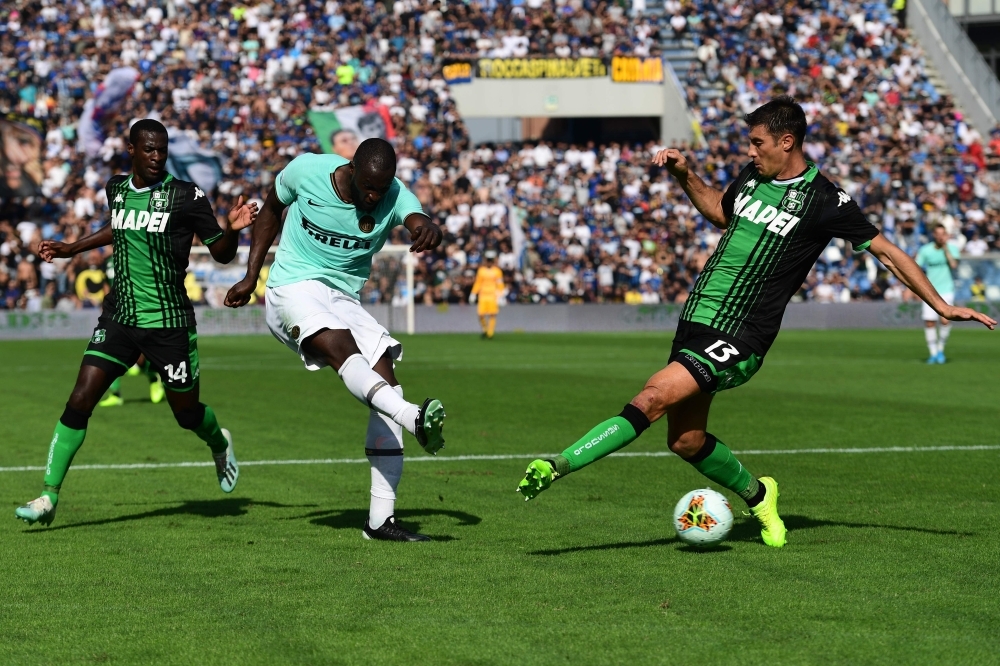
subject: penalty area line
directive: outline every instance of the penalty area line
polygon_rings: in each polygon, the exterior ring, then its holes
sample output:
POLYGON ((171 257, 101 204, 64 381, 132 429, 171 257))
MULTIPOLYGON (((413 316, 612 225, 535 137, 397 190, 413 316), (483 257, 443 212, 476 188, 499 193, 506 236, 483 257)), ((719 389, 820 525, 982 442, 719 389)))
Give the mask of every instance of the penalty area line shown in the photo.
MULTIPOLYGON (((738 455, 779 455, 913 453, 959 451, 987 451, 1000 450, 1000 445, 945 445, 926 447, 819 448, 772 450, 758 449, 733 451, 738 455)), ((498 454, 407 457, 407 463, 513 460, 525 460, 554 457, 555 453, 527 453, 523 454, 498 454)), ((72 470, 124 470, 202 467, 213 467, 215 462, 207 461, 192 462, 101 464, 73 465, 72 470)), ((326 459, 299 459, 240 461, 240 466, 323 465, 354 464, 368 463, 367 458, 330 458, 326 459)), ((675 457, 671 451, 653 452, 617 452, 608 457, 625 458, 646 458, 675 457)), ((36 472, 45 470, 45 466, 16 466, 12 467, 0 467, 0 472, 36 472)))

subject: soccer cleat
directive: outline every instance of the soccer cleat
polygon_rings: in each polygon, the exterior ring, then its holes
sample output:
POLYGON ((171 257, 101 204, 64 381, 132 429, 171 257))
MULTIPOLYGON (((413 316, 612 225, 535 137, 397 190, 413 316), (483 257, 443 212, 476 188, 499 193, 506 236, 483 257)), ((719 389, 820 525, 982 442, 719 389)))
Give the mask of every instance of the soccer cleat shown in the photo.
POLYGON ((772 547, 780 548, 786 544, 786 529, 777 511, 777 503, 780 495, 776 481, 770 477, 760 477, 759 482, 764 485, 766 490, 764 498, 758 505, 750 509, 762 526, 761 535, 765 544, 772 547))
POLYGON ((44 495, 22 506, 18 507, 15 511, 16 517, 31 525, 37 522, 47 526, 51 524, 54 518, 56 508, 52 503, 48 496, 44 495))
POLYGON ((946 362, 946 358, 943 352, 939 351, 936 356, 934 361, 938 364, 945 364, 946 362))
POLYGON ((140 367, 136 364, 135 364, 129 368, 125 374, 130 377, 134 377, 139 375, 141 371, 140 367))
POLYGON ((410 532, 396 525, 394 516, 389 516, 379 529, 372 529, 366 519, 363 531, 363 538, 370 540, 381 540, 407 542, 431 541, 431 538, 425 535, 410 532))
POLYGON ((440 400, 428 398, 424 402, 420 409, 416 423, 415 436, 418 442, 426 452, 435 456, 439 450, 444 448, 443 425, 446 414, 440 400))
POLYGON ((926 364, 931 365, 936 364, 938 358, 937 354, 931 356, 927 359, 926 364))
POLYGON ((109 407, 120 406, 124 405, 124 401, 122 397, 121 397, 112 393, 109 394, 97 404, 102 407, 109 407))
POLYGON ((544 490, 550 487, 554 480, 559 477, 553 464, 547 460, 538 459, 529 464, 525 474, 525 478, 521 480, 516 490, 524 496, 526 501, 532 499, 544 490))
POLYGON ((150 383, 150 399, 153 404, 159 404, 165 398, 165 390, 161 379, 158 376, 155 381, 150 383))
POLYGON ((213 456, 217 473, 217 477, 221 488, 225 493, 231 493, 234 489, 237 483, 239 475, 239 467, 234 453, 233 440, 230 432, 226 428, 221 428, 221 432, 228 442, 228 446, 224 454, 217 457, 213 456))

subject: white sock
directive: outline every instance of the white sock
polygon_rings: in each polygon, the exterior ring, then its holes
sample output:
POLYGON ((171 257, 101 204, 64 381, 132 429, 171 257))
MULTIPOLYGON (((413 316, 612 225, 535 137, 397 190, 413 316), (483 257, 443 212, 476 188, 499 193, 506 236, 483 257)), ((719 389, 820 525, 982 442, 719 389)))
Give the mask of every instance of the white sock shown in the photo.
POLYGON ((936 356, 938 350, 937 335, 937 330, 933 327, 925 327, 925 337, 929 351, 929 355, 932 357, 936 356))
MULTIPOLYGON (((403 466, 403 458, 402 427, 382 414, 372 410, 370 416, 366 437, 366 455, 371 465, 371 499, 368 523, 373 529, 377 529, 393 514, 397 488, 401 477, 403 466)), ((402 397, 402 386, 393 387, 398 395, 402 397)))
POLYGON ((382 377, 369 367, 368 363, 361 354, 354 354, 344 362, 338 373, 351 393, 361 402, 370 408, 378 411, 387 416, 393 421, 407 429, 412 435, 415 431, 417 418, 420 410, 419 406, 406 402, 382 377))
POLYGON ((945 346, 951 331, 951 325, 941 325, 940 322, 937 326, 938 330, 938 348, 941 353, 945 351, 945 346))

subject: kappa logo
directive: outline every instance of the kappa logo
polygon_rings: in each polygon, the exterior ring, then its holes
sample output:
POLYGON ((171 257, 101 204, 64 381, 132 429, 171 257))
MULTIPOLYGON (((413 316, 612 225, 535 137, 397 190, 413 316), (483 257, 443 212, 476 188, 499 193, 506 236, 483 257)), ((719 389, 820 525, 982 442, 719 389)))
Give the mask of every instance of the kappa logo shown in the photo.
POLYGON ((92 337, 92 342, 95 344, 100 344, 104 342, 106 338, 106 329, 96 329, 92 337))
POLYGON ((118 193, 114 199, 114 203, 122 203, 124 202, 124 198, 122 194, 118 193))
POLYGON ((838 197, 839 201, 838 206, 839 207, 848 202, 851 201, 851 197, 845 192, 841 190, 842 191, 838 191, 838 197))
POLYGON ((376 225, 374 218, 370 215, 364 215, 359 221, 359 229, 364 233, 371 233, 374 229, 376 225))
POLYGON ((205 192, 198 187, 194 187, 194 200, 196 200, 200 198, 205 196, 205 192))
POLYGON ((758 184, 758 182, 754 179, 749 179, 744 185, 744 187, 749 189, 751 190, 755 189, 758 184))

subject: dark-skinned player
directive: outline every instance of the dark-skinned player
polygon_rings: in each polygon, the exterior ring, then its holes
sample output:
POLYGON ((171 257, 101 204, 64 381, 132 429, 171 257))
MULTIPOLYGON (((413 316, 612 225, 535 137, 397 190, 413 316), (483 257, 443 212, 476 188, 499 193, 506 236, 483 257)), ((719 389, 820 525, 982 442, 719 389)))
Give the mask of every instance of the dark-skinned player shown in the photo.
POLYGON ((221 489, 231 493, 240 474, 229 432, 220 427, 212 409, 199 401, 199 362, 194 312, 183 285, 193 237, 195 233, 219 263, 229 263, 236 256, 239 230, 252 224, 256 217, 256 204, 245 205, 241 199, 227 217, 228 229, 220 228, 206 194, 194 184, 173 178, 165 169, 169 140, 164 126, 151 118, 136 122, 130 129, 128 151, 132 160, 132 174, 111 177, 106 186, 111 221, 99 231, 72 244, 43 240, 39 255, 47 262, 112 244, 115 282, 84 355, 76 383, 51 438, 41 497, 16 509, 16 516, 28 523, 50 524, 54 518, 63 480, 84 439, 93 409, 110 385, 144 355, 163 381, 168 402, 178 425, 194 433, 210 447, 221 489))
POLYGON ((390 143, 375 138, 360 143, 351 162, 341 156, 308 154, 297 157, 276 178, 253 231, 246 277, 230 289, 225 303, 232 308, 245 305, 256 288, 263 260, 280 230, 281 240, 268 277, 265 297, 267 323, 274 336, 299 355, 309 371, 332 366, 352 394, 370 410, 365 450, 371 466, 371 505, 363 531, 365 538, 398 541, 426 541, 428 537, 403 530, 394 520, 396 493, 403 469, 403 428, 410 432, 428 453, 435 454, 444 444, 442 431, 445 412, 439 400, 427 398, 421 406, 405 401, 392 364, 402 356, 402 345, 361 306, 358 295, 370 274, 372 257, 384 244, 393 228, 402 225, 411 233, 412 253, 435 249, 442 241, 442 232, 423 211, 418 200, 395 175, 397 157, 390 143))

